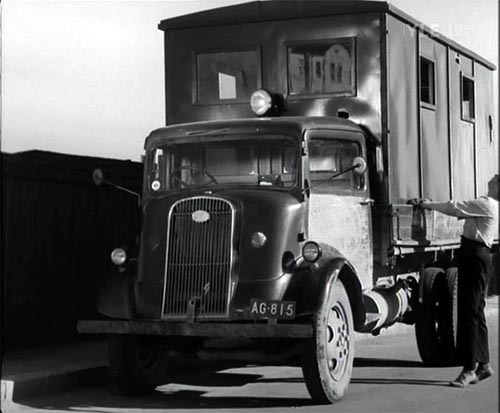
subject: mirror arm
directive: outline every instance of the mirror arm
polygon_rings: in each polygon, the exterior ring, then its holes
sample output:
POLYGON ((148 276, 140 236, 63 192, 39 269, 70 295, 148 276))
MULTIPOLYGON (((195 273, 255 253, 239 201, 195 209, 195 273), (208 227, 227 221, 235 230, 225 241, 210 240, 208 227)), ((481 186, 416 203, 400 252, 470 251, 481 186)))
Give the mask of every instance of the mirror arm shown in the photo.
POLYGON ((137 197, 138 199, 138 204, 140 207, 141 202, 141 198, 140 194, 136 192, 124 187, 113 183, 104 179, 103 178, 102 183, 103 183, 133 195, 137 197))

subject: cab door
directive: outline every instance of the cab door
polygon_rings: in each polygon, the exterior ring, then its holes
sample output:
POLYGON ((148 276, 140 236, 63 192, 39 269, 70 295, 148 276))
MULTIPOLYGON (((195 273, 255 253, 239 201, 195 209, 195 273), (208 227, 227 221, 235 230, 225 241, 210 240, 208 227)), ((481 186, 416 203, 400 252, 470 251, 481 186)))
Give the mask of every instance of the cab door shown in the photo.
POLYGON ((364 140, 364 135, 360 132, 340 130, 311 130, 306 135, 306 140, 309 163, 308 179, 309 207, 308 239, 327 244, 337 249, 355 268, 364 288, 372 287, 373 281, 373 250, 371 209, 372 201, 369 193, 368 174, 360 175, 350 171, 331 179, 332 175, 351 167, 355 156, 361 156, 366 159, 364 140))

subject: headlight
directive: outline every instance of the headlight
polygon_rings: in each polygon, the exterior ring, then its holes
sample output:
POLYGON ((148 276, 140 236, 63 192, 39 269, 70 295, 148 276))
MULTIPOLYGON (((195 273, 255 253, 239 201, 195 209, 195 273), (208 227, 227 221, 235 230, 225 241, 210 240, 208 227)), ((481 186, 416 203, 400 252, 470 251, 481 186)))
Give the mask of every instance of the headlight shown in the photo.
POLYGON ((273 105, 272 96, 268 91, 264 90, 258 90, 252 94, 250 102, 251 107, 254 113, 259 116, 263 116, 271 109, 273 105))
POLYGON ((267 239, 265 235, 261 232, 255 232, 251 237, 251 245, 255 248, 260 248, 265 244, 267 239))
POLYGON ((157 191, 161 188, 161 184, 159 180, 154 180, 151 184, 151 188, 153 191, 157 191))
POLYGON ((117 248, 112 251, 111 256, 111 260, 115 265, 119 266, 124 264, 127 260, 127 255, 126 251, 122 248, 117 248))
POLYGON ((309 262, 310 263, 314 263, 321 257, 322 251, 320 247, 317 243, 312 241, 307 241, 304 245, 302 249, 302 255, 305 261, 309 262))

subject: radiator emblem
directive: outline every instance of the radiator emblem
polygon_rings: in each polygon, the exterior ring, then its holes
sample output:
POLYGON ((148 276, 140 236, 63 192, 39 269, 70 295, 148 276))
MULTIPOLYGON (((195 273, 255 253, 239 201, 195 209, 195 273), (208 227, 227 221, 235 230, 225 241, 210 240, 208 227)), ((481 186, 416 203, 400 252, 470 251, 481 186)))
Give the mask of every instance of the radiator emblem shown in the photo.
POLYGON ((208 221, 210 218, 210 214, 206 211, 202 210, 198 210, 192 213, 192 220, 198 223, 202 223, 208 221))

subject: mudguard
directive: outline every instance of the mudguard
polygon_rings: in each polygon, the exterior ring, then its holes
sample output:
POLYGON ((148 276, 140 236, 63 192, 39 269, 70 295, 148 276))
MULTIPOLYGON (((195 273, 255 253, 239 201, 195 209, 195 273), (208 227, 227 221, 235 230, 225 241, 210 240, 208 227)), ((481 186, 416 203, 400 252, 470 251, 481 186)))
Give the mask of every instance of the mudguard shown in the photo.
POLYGON ((129 267, 106 276, 98 299, 97 310, 102 314, 109 317, 119 319, 132 319, 135 312, 133 298, 133 290, 135 275, 134 266, 129 267))
POLYGON ((362 291, 361 284, 352 265, 337 249, 325 244, 320 244, 323 251, 322 257, 313 265, 306 264, 299 267, 296 272, 288 288, 284 299, 288 299, 297 301, 297 315, 311 315, 318 311, 330 286, 334 282, 337 277, 343 282, 349 297, 354 319, 354 326, 356 331, 359 331, 365 323, 365 310, 362 298, 362 291))

